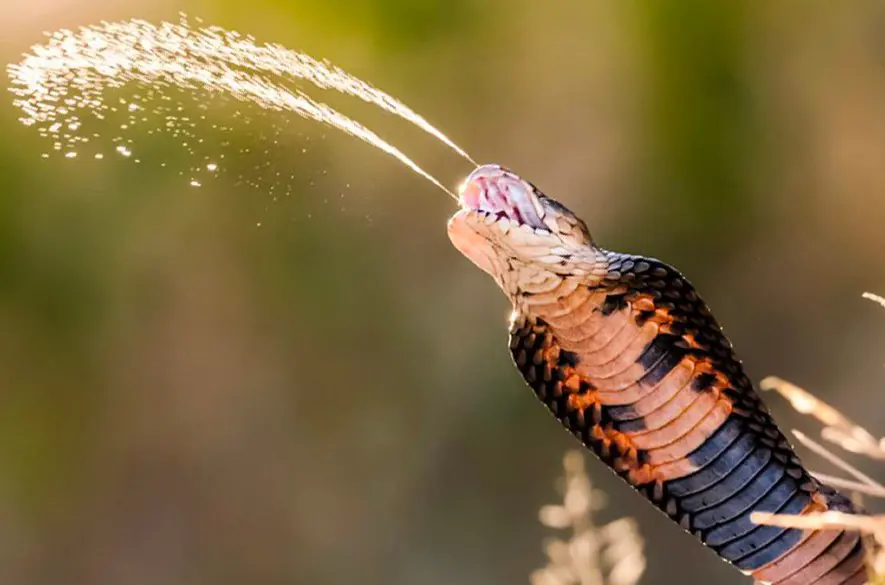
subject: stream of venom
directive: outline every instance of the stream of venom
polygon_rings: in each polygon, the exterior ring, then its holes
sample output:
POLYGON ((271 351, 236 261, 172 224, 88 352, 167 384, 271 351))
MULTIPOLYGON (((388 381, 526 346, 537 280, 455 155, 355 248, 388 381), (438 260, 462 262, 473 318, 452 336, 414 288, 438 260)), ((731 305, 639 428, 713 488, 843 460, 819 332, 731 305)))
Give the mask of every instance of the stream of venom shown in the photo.
MULTIPOLYGON (((147 88, 151 96, 168 88, 220 92, 268 110, 288 111, 339 129, 385 152, 453 197, 452 192, 398 149, 369 129, 325 104, 315 101, 299 90, 286 87, 283 82, 294 79, 308 81, 323 89, 333 89, 373 104, 414 124, 475 165, 471 157, 422 117, 393 97, 335 66, 276 44, 258 44, 253 38, 217 27, 191 27, 184 18, 179 24, 163 22, 158 25, 134 19, 83 27, 77 31, 63 30, 52 33, 45 44, 34 46, 21 62, 8 66, 12 92, 17 96, 14 103, 22 110, 21 123, 37 127, 40 134, 53 140, 53 147, 69 158, 76 158, 78 147, 94 138, 83 129, 84 117, 102 119, 117 107, 105 101, 106 91, 132 84, 147 88)), ((143 106, 137 97, 126 105, 133 124, 143 106)), ((132 147, 120 143, 114 150, 124 157, 132 156, 132 147)), ((180 119, 167 116, 169 128, 180 127, 180 119)))

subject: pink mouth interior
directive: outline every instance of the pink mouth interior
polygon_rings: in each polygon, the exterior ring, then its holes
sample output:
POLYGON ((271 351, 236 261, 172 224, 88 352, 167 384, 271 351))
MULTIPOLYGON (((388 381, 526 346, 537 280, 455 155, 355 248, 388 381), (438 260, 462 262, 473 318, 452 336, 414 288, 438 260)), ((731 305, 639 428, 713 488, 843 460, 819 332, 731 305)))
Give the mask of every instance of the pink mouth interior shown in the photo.
POLYGON ((530 199, 533 195, 524 192, 524 188, 517 182, 505 177, 486 177, 480 176, 469 180, 461 192, 461 201, 463 206, 472 210, 493 214, 499 219, 505 218, 536 227, 544 227, 530 199))

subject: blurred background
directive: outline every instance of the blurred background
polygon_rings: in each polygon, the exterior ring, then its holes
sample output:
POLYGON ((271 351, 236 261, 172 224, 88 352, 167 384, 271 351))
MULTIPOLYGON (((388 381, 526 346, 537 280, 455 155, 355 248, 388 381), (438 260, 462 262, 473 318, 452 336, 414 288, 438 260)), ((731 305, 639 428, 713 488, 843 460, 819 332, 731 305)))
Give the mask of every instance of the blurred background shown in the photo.
MULTIPOLYGON (((0 105, 0 581, 12 584, 210 584, 513 585, 545 562, 537 509, 555 499, 563 452, 574 444, 533 398, 511 365, 506 346, 507 302, 489 279, 451 248, 443 228, 455 205, 444 194, 374 148, 312 122, 217 99, 206 111, 231 127, 224 140, 252 154, 229 155, 225 173, 195 189, 187 183, 193 158, 174 137, 133 133, 141 160, 41 158, 51 148, 17 117, 10 94, 0 105)), ((885 312, 859 295, 885 289, 885 5, 878 1, 742 3, 490 0, 31 0, 0 5, 0 57, 13 63, 48 30, 132 17, 176 21, 179 11, 323 58, 399 97, 481 161, 506 164, 582 215, 602 246, 664 258, 687 274, 719 316, 754 380, 775 373, 813 390, 873 430, 885 431, 885 312)), ((647 584, 745 581, 594 462, 589 463, 594 484, 608 493, 607 515, 635 517, 648 544, 647 584)), ((470 166, 414 127, 359 102, 305 87, 392 141, 447 185, 456 186, 470 166)), ((817 430, 772 395, 771 407, 783 426, 817 430)), ((832 471, 809 454, 805 463, 832 471)))

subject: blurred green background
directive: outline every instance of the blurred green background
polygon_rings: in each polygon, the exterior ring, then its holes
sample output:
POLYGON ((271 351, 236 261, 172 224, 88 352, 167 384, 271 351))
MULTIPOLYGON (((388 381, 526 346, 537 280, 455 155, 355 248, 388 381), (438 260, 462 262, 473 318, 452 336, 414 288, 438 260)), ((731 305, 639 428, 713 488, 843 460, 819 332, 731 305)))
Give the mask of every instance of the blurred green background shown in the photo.
MULTIPOLYGON (((180 173, 195 162, 173 137, 134 134, 142 161, 40 158, 48 144, 21 124, 9 94, 0 112, 0 582, 22 584, 279 584, 478 585, 527 583, 530 571, 544 563, 537 509, 554 499, 562 452, 573 444, 530 395, 510 363, 506 348, 507 302, 488 278, 450 247, 443 226, 455 207, 442 193, 377 150, 314 123, 219 100, 207 109, 231 127, 225 138, 254 154, 227 158, 229 172, 195 190, 180 173)), ((12 63, 47 30, 118 19, 177 20, 178 11, 325 58, 393 94, 438 126, 481 162, 505 163, 580 214, 603 246, 665 258, 685 271, 716 311, 754 379, 774 373, 812 389, 872 429, 885 430, 885 314, 859 294, 885 291, 885 5, 871 0, 751 3, 488 0, 184 0, 33 0, 0 6, 0 57, 12 63)), ((595 483, 609 494, 608 514, 636 516, 648 544, 647 584, 744 581, 742 577, 664 519, 594 461, 588 466, 595 483)), ((456 186, 470 166, 411 126, 358 102, 313 91, 391 140, 445 183, 456 186)), ((786 427, 816 428, 771 396, 772 409, 786 427)))

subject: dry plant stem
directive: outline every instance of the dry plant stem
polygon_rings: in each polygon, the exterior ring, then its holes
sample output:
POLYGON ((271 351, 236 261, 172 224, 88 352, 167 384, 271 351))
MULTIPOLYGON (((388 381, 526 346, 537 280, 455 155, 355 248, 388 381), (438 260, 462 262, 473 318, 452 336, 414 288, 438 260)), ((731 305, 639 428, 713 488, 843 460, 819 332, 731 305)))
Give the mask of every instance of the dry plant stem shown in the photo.
POLYGON ((645 565, 642 541, 631 519, 623 518, 600 526, 594 521, 593 512, 603 507, 604 494, 594 489, 585 469, 583 456, 577 451, 570 451, 564 458, 563 503, 542 506, 539 514, 542 524, 555 529, 570 530, 569 539, 551 538, 545 544, 548 562, 545 567, 532 573, 530 578, 532 585, 636 585, 644 571, 645 565))
POLYGON ((880 534, 885 528, 885 515, 874 516, 870 515, 847 514, 841 512, 829 511, 821 513, 802 516, 792 515, 782 515, 765 512, 755 512, 750 516, 753 522, 766 525, 807 530, 820 530, 848 528, 871 534, 880 534))
POLYGON ((872 293, 867 292, 863 293, 862 297, 877 303, 883 307, 885 307, 885 297, 880 296, 872 293))
POLYGON ((604 576, 600 562, 588 562, 594 557, 598 557, 600 546, 598 539, 597 529, 591 515, 593 506, 592 499, 592 490, 586 477, 584 467, 583 457, 573 452, 566 455, 564 463, 566 470, 567 491, 565 495, 565 507, 574 511, 572 515, 572 530, 573 536, 570 548, 575 561, 575 569, 579 579, 580 585, 605 585, 604 576), (574 494, 583 494, 587 500, 582 504, 569 506, 570 494, 573 500, 581 497, 574 494), (580 513, 582 508, 585 513, 580 513))
POLYGON ((860 426, 857 426, 847 433, 841 429, 833 427, 826 427, 821 430, 821 435, 823 439, 836 445, 849 452, 859 454, 874 459, 881 460, 885 460, 885 439, 876 439, 860 426))
MULTIPOLYGON (((885 439, 876 439, 872 434, 805 390, 778 378, 770 377, 762 381, 762 389, 775 390, 791 403, 798 412, 811 415, 824 424, 821 434, 824 440, 832 443, 849 452, 857 453, 879 461, 885 459, 885 439)), ((867 568, 869 583, 873 585, 885 585, 885 515, 852 514, 829 511, 824 513, 799 516, 756 512, 751 515, 751 521, 758 524, 809 530, 824 530, 828 529, 855 530, 864 534, 870 545, 867 549, 867 568)), ((818 473, 812 473, 819 480, 831 486, 874 497, 885 498, 885 487, 851 465, 822 445, 812 440, 802 433, 794 430, 794 434, 801 443, 854 478, 850 479, 818 473)), ((866 292, 863 297, 885 307, 885 297, 866 292)))
POLYGON ((849 429, 857 426, 838 411, 803 389, 793 384, 775 376, 770 376, 763 379, 760 385, 763 390, 773 390, 777 392, 790 402, 794 409, 803 414, 808 414, 816 418, 826 426, 849 429))
POLYGON ((799 431, 793 429, 793 433, 797 440, 812 451, 846 472, 850 474, 866 486, 885 492, 885 487, 857 469, 818 443, 814 441, 799 431))
POLYGON ((763 390, 775 390, 791 403, 794 409, 801 413, 810 415, 822 422, 825 426, 821 433, 822 437, 827 441, 837 445, 844 450, 877 459, 885 459, 885 440, 876 439, 865 429, 844 416, 840 412, 814 396, 802 388, 776 377, 767 377, 762 381, 761 386, 763 390))
MULTIPOLYGON (((774 514, 766 512, 755 512, 751 514, 751 521, 758 524, 805 530, 825 530, 829 529, 844 530, 856 530, 879 543, 879 547, 885 542, 885 516, 881 515, 875 516, 828 511, 822 513, 803 516, 774 514)), ((879 585, 883 582, 881 576, 885 568, 885 560, 880 550, 870 549, 868 553, 867 562, 871 585, 879 585)))
POLYGON ((868 485, 864 483, 857 482, 839 477, 826 474, 813 472, 813 476, 822 482, 836 488, 847 490, 874 497, 881 498, 885 498, 885 491, 878 487, 868 485))

